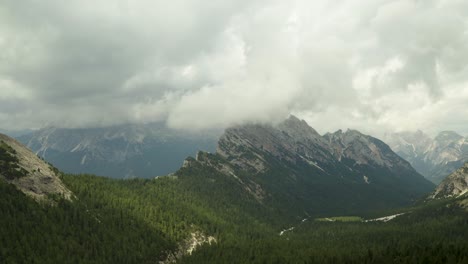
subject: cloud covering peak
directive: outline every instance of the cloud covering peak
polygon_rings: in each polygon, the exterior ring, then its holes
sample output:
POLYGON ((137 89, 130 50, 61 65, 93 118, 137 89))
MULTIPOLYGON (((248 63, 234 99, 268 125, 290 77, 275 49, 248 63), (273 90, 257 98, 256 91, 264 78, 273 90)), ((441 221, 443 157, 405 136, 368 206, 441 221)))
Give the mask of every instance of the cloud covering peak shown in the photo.
POLYGON ((397 1, 377 0, 325 1, 225 1, 175 0, 170 2, 142 0, 138 1, 52 1, 21 1, 5 0, 0 5, 0 123, 7 129, 27 128, 54 125, 71 127, 102 126, 121 123, 164 121, 171 127, 185 129, 212 129, 247 122, 276 122, 293 113, 305 119, 321 132, 350 127, 373 133, 389 130, 407 130, 422 129, 432 131, 452 129, 468 135, 468 2, 459 0, 397 1))

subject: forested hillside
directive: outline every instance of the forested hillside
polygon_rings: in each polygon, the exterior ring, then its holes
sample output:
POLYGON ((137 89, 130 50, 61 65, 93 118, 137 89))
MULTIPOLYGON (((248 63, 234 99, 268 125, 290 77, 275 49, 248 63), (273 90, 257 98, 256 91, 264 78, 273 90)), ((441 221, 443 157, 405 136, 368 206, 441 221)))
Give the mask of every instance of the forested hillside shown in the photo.
POLYGON ((58 197, 53 197, 58 202, 56 206, 37 203, 20 192, 13 186, 1 181, 1 209, 0 227, 1 247, 0 262, 13 263, 18 261, 28 263, 33 261, 59 263, 79 263, 152 263, 166 259, 168 253, 177 251, 177 245, 196 231, 215 237, 217 242, 234 241, 244 244, 256 238, 274 235, 281 225, 282 219, 267 221, 272 214, 248 197, 227 178, 209 173, 205 176, 197 175, 164 177, 153 180, 136 179, 132 180, 117 180, 87 175, 74 176, 64 175, 62 179, 77 197, 71 202, 58 197))
POLYGON ((214 172, 203 175, 193 173, 148 180, 115 180, 87 175, 74 176, 65 174, 62 179, 77 197, 71 202, 55 197, 59 203, 55 206, 38 203, 16 190, 14 186, 1 182, 0 219, 0 263, 157 263, 177 251, 181 242, 195 232, 214 237, 216 242, 202 245, 190 255, 178 255, 178 263, 387 263, 425 263, 462 263, 467 260, 468 216, 465 197, 449 200, 438 200, 406 210, 406 214, 388 222, 328 222, 316 221, 316 216, 311 215, 304 218, 282 217, 274 209, 263 206, 248 195, 231 180, 214 172), (280 237, 280 231, 291 227, 296 228, 283 233, 280 237))
MULTIPOLYGON (((270 167, 263 174, 256 174, 238 166, 259 163, 249 163, 256 152, 243 152, 235 159, 229 159, 217 154, 199 153, 196 158, 188 158, 176 173, 152 179, 115 179, 86 175, 66 175, 47 164, 17 142, 6 138, 2 162, 10 167, 0 170, 0 263, 241 263, 462 263, 468 260, 466 254, 468 247, 468 199, 466 194, 457 197, 424 201, 410 208, 399 209, 380 201, 365 200, 367 182, 346 191, 346 185, 326 181, 325 174, 288 184, 291 179, 286 166, 274 166, 281 163, 264 155, 263 161, 270 167), (27 168, 21 177, 30 185, 19 184, 10 177, 9 171, 20 169, 13 164, 27 168), (325 197, 323 186, 337 187, 325 197), (41 199, 37 199, 28 186, 41 193, 41 199), (364 221, 390 214, 394 216, 370 221, 364 221), (235 164, 233 160, 248 162, 235 164)), ((293 172, 307 172, 309 167, 295 166, 293 172)), ((296 175, 318 175, 313 173, 296 175)))

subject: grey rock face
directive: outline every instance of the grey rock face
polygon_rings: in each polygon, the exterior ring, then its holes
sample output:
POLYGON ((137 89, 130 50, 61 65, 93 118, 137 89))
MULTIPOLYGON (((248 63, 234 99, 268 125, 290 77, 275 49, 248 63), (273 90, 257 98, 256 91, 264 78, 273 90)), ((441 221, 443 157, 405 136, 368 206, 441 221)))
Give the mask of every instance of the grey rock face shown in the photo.
POLYGON ((442 181, 436 189, 432 196, 433 198, 448 197, 454 197, 462 195, 468 192, 468 161, 460 168, 451 174, 442 181))
POLYGON ((376 164, 376 165, 389 168, 398 167, 399 169, 412 170, 410 165, 399 157, 383 142, 375 138, 363 134, 355 130, 348 130, 344 133, 340 130, 332 134, 326 134, 324 137, 328 140, 330 148, 339 161, 343 158, 355 160, 357 164, 376 164))
POLYGON ((48 195, 57 195, 62 196, 67 199, 70 199, 72 194, 70 190, 67 189, 51 166, 45 162, 23 145, 14 139, 0 133, 0 141, 9 146, 15 151, 15 155, 18 160, 18 165, 25 173, 25 175, 20 177, 11 177, 8 175, 0 175, 0 177, 13 184, 23 192, 37 200, 47 200, 48 195))
POLYGON ((340 130, 334 133, 328 133, 323 136, 320 135, 304 121, 292 116, 276 127, 263 125, 248 125, 227 129, 225 133, 219 140, 217 153, 241 166, 259 171, 265 168, 265 159, 261 153, 265 152, 274 157, 296 164, 300 161, 305 161, 310 164, 322 164, 327 165, 341 163, 342 159, 353 160, 355 165, 367 165, 384 167, 396 171, 407 170, 415 172, 411 165, 393 152, 386 144, 377 139, 354 130, 348 130, 344 133, 340 130), (245 155, 247 150, 253 153, 249 156, 245 155))
POLYGON ((257 172, 263 171, 265 167, 265 153, 281 160, 296 164, 300 161, 325 163, 329 163, 333 156, 328 149, 328 144, 326 140, 304 122, 295 117, 291 117, 287 120, 275 127, 267 125, 246 125, 227 129, 218 142, 218 146, 217 153, 231 161, 232 163, 257 172))

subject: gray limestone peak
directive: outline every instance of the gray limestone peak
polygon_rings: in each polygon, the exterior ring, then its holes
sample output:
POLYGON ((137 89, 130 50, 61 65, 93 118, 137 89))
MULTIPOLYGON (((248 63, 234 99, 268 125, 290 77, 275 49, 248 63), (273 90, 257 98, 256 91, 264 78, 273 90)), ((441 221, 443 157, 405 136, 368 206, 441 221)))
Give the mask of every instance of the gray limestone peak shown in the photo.
POLYGON ((435 140, 441 142, 449 142, 459 140, 463 138, 462 136, 457 133, 453 131, 441 131, 435 138, 435 140))
POLYGON ((354 130, 348 129, 345 133, 341 130, 321 136, 303 120, 301 120, 294 116, 290 117, 276 126, 264 125, 244 125, 227 129, 218 142, 218 154, 235 162, 238 166, 249 168, 256 168, 256 171, 263 171, 265 164, 265 159, 261 156, 265 153, 294 164, 302 162, 319 166, 327 164, 333 166, 345 159, 359 165, 383 166, 394 172, 402 168, 409 171, 414 171, 410 164, 397 155, 382 141, 354 130))
POLYGON ((301 120, 294 116, 295 115, 290 115, 289 118, 284 121, 277 126, 278 129, 285 132, 291 136, 292 137, 298 139, 316 139, 322 136, 314 129, 307 124, 304 120, 301 120))
POLYGON ((411 167, 409 163, 393 152, 386 144, 379 140, 355 130, 339 131, 321 136, 303 120, 291 116, 278 125, 254 124, 240 125, 226 129, 218 142, 217 154, 211 155, 204 155, 198 154, 196 159, 192 159, 187 162, 186 166, 193 162, 208 166, 226 175, 234 177, 243 186, 260 201, 279 190, 287 197, 296 197, 300 200, 305 197, 312 197, 320 194, 310 190, 320 186, 329 186, 332 193, 338 186, 347 186, 360 189, 365 188, 379 196, 384 192, 397 201, 408 201, 419 195, 429 193, 435 186, 427 181, 411 167))
POLYGON ((349 129, 345 132, 339 130, 332 134, 330 132, 324 136, 327 140, 329 147, 336 158, 340 160, 344 158, 355 160, 357 164, 376 164, 380 166, 384 166, 390 168, 394 167, 396 165, 404 167, 407 169, 412 169, 410 165, 393 152, 385 143, 373 137, 363 134, 356 130, 349 129))

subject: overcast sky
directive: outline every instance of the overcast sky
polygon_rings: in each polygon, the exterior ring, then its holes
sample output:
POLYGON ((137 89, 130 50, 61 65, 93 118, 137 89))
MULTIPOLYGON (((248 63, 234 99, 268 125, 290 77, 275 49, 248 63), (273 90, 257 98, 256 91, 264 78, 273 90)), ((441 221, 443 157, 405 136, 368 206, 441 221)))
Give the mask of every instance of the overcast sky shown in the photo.
POLYGON ((103 126, 122 123, 164 121, 172 128, 199 129, 221 128, 246 122, 277 122, 292 113, 304 119, 321 133, 341 129, 352 128, 376 135, 385 131, 422 129, 426 131, 453 130, 468 136, 468 0, 408 0, 396 1, 378 0, 264 1, 258 0, 209 1, 205 0, 137 1, 97 0, 46 0, 36 1, 0 0, 0 128, 9 129, 37 128, 52 125, 66 127, 103 126))

